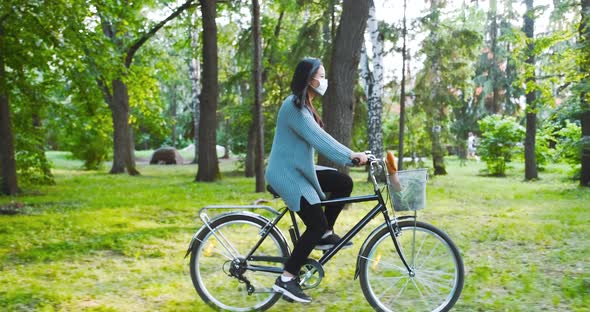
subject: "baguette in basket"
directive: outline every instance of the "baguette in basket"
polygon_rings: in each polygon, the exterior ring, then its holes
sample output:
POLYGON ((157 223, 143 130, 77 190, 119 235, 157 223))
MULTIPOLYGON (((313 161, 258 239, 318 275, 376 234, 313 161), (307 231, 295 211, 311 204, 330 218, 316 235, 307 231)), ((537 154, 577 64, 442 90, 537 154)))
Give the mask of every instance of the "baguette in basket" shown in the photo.
POLYGON ((401 187, 397 172, 398 171, 397 166, 396 160, 393 152, 392 151, 388 151, 386 155, 386 164, 388 172, 388 176, 390 183, 390 184, 395 192, 399 192, 401 191, 401 187))

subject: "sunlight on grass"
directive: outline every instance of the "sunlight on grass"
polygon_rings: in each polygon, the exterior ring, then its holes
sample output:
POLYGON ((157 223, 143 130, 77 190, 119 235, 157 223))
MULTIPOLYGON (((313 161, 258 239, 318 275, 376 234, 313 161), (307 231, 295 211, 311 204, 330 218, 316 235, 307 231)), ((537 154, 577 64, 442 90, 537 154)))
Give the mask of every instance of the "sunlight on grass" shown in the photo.
MULTIPOLYGON (((271 195, 253 192, 255 180, 243 177, 233 162, 221 161, 223 180, 212 183, 195 183, 196 165, 168 166, 138 165, 142 176, 109 175, 107 167, 100 171, 82 171, 78 162, 70 160, 65 153, 53 152, 48 155, 55 165, 56 185, 28 189, 19 197, 0 197, 0 205, 16 202, 24 204, 23 214, 0 217, 0 306, 3 311, 57 310, 128 311, 210 311, 195 292, 189 275, 188 260, 183 257, 192 235, 201 225, 196 212, 201 206, 216 204, 250 204, 258 198, 270 199, 271 195)), ((590 241, 590 190, 579 188, 575 182, 566 179, 567 168, 553 164, 540 174, 541 181, 523 183, 522 164, 516 164, 506 178, 493 178, 480 175, 485 164, 472 162, 460 168, 458 161, 450 160, 448 166, 449 176, 429 178, 427 190, 427 208, 419 212, 421 220, 434 224, 448 233, 463 253, 466 271, 465 288, 455 311, 587 311, 590 307, 590 241)), ((371 311, 354 276, 357 252, 365 237, 383 220, 376 219, 355 238, 353 248, 343 250, 325 266, 326 275, 319 288, 307 291, 315 300, 304 308, 310 311, 371 311)), ((338 234, 345 234, 372 206, 371 202, 353 205, 343 212, 336 227, 338 234)), ((354 195, 369 194, 371 189, 361 168, 351 170, 355 183, 354 195)), ((299 311, 303 306, 279 300, 272 311, 299 311)), ((287 235, 287 219, 279 224, 287 235)), ((277 208, 282 206, 278 201, 270 204, 277 208)), ((318 259, 322 254, 316 251, 312 255, 318 259)))

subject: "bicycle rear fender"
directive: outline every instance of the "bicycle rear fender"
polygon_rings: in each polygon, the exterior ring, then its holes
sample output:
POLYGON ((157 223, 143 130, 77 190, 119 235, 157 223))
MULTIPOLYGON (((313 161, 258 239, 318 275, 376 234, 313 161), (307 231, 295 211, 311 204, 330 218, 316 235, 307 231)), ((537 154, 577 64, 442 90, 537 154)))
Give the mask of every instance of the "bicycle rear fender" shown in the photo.
MULTIPOLYGON (((255 218, 265 223, 272 223, 272 221, 258 214, 247 211, 241 211, 235 212, 229 212, 221 214, 216 216, 207 223, 202 226, 196 231, 191 240, 184 258, 191 254, 192 251, 195 244, 198 240, 199 235, 204 231, 209 229, 208 225, 212 224, 218 220, 224 218, 228 216, 235 215, 247 216, 255 218)), ((289 245, 281 231, 275 226, 275 231, 281 240, 290 250, 289 245)), ((291 252, 289 249, 289 255, 291 252)))
MULTIPOLYGON (((387 227, 387 223, 383 223, 373 230, 370 235, 366 238, 361 247, 358 254, 357 259, 354 277, 355 281, 358 278, 360 266, 360 260, 362 255, 363 255, 368 244, 377 234, 385 228, 387 227)), ((399 221, 401 221, 410 219, 414 219, 414 216, 403 216, 396 219, 399 221)))

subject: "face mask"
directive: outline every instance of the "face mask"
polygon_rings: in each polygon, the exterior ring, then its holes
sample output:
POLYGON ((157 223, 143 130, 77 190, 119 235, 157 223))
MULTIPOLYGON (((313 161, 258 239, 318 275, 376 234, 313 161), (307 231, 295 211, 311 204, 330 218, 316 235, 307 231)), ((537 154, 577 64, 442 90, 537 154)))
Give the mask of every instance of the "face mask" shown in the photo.
POLYGON ((321 96, 323 96, 328 87, 328 80, 324 78, 318 78, 320 79, 314 78, 315 79, 319 81, 319 85, 320 86, 316 87, 311 86, 311 88, 321 96))

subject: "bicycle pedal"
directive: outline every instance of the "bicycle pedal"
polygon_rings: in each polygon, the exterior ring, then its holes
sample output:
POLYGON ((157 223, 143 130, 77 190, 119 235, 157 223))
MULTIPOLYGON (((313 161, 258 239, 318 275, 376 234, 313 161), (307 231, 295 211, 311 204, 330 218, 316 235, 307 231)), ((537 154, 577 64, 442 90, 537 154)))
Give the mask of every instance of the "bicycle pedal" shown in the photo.
POLYGON ((292 299, 284 295, 282 295, 282 299, 290 303, 294 303, 295 301, 292 299))

